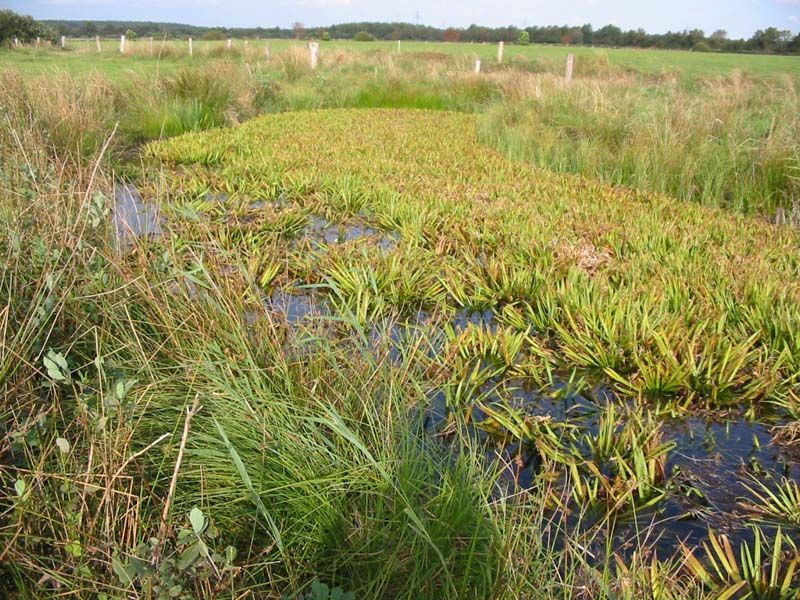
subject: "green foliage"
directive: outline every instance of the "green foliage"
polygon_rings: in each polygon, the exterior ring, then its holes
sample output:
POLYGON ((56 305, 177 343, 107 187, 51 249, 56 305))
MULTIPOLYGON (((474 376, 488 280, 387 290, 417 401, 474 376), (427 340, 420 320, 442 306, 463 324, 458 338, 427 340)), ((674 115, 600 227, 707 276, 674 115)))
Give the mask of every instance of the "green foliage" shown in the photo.
POLYGON ((46 39, 50 39, 54 37, 54 33, 44 25, 36 21, 30 16, 18 14, 8 9, 4 9, 0 11, 0 45, 4 45, 12 41, 15 37, 21 42, 28 43, 39 37, 46 39))
POLYGON ((375 36, 366 31, 360 31, 354 35, 352 39, 358 42, 371 42, 376 40, 375 36))
POLYGON ((527 30, 522 30, 519 35, 518 40, 517 38, 517 43, 521 45, 528 45, 530 42, 530 36, 527 30))

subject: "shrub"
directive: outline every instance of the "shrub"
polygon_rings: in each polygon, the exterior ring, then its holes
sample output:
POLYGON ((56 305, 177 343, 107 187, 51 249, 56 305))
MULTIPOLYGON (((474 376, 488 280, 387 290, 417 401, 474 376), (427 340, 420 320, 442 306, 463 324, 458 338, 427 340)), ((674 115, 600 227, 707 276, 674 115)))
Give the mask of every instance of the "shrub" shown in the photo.
POLYGON ((519 35, 518 42, 521 45, 528 45, 530 42, 530 38, 529 34, 526 30, 522 30, 519 35))
POLYGON ((363 42, 368 42, 375 41, 376 37, 372 34, 366 31, 360 31, 354 35, 353 40, 363 42))
POLYGON ((693 47, 693 51, 696 52, 711 52, 712 50, 710 46, 705 42, 702 41, 696 42, 693 47))

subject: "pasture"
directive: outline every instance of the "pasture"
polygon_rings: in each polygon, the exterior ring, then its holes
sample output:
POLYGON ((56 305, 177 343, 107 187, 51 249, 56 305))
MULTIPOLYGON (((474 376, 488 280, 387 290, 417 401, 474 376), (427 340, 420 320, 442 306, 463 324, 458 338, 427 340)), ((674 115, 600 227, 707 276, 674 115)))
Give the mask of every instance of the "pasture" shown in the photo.
POLYGON ((134 42, 120 55, 118 42, 70 41, 67 50, 25 48, 0 52, 0 204, 3 299, 0 328, 3 439, 0 443, 0 588, 18 595, 168 598, 793 598, 800 589, 800 335, 800 62, 797 58, 507 45, 502 66, 486 45, 362 42, 324 42, 316 70, 299 42, 219 42, 195 42, 191 59, 183 53, 184 42, 134 42), (563 81, 566 53, 577 56, 574 79, 563 81))

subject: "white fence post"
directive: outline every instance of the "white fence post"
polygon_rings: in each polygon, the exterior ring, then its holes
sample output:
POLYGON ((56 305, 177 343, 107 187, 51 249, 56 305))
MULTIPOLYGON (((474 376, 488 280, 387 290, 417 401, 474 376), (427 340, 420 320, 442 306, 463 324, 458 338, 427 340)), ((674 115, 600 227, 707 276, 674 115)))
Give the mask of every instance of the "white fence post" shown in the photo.
POLYGON ((574 59, 574 55, 570 52, 567 57, 565 78, 566 82, 570 82, 572 78, 573 73, 574 59))
POLYGON ((154 39, 151 35, 148 40, 148 44, 149 54, 152 55, 153 53, 153 45, 154 39))
POLYGON ((231 49, 232 43, 232 39, 228 38, 226 47, 229 51, 231 49))
POLYGON ((479 74, 481 71, 481 61, 480 59, 476 59, 475 62, 474 70, 475 74, 479 74))
POLYGON ((60 43, 61 49, 65 49, 66 45, 66 38, 63 34, 60 39, 60 43))
POLYGON ((316 69, 318 64, 319 42, 309 42, 309 56, 311 69, 316 69))
POLYGON ((189 54, 191 58, 193 55, 193 50, 192 39, 190 36, 188 39, 189 50, 189 54))
POLYGON ((265 49, 264 47, 265 52, 265 56, 268 57, 270 56, 270 47, 268 42, 266 43, 265 44, 265 49))
POLYGON ((96 35, 95 39, 96 45, 96 50, 98 53, 101 52, 101 46, 100 39, 99 35, 96 35))
POLYGON ((37 49, 40 45, 40 37, 37 36, 35 45, 36 45, 37 49))
POLYGON ((401 42, 398 38, 397 43, 397 52, 400 53, 401 51, 401 42))
POLYGON ((504 47, 504 42, 500 41, 498 45, 497 56, 497 61, 498 63, 502 63, 503 59, 504 47))
POLYGON ((120 53, 124 53, 125 51, 125 36, 124 34, 120 36, 120 53))

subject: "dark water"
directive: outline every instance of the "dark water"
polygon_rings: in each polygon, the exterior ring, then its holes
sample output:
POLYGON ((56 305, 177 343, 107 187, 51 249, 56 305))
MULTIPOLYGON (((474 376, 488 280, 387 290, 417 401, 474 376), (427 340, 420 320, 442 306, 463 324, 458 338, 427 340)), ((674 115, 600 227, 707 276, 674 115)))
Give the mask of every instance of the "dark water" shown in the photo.
MULTIPOLYGON (((667 418, 662 421, 663 442, 674 442, 675 446, 669 453, 666 468, 666 481, 661 485, 667 494, 653 507, 620 515, 613 531, 614 546, 621 554, 638 546, 632 541, 647 531, 648 541, 664 556, 672 554, 682 542, 691 547, 706 539, 709 529, 728 535, 734 543, 752 539, 753 514, 745 509, 754 496, 747 486, 754 487, 755 479, 768 484, 786 478, 800 482, 800 462, 786 448, 772 442, 771 426, 750 420, 735 414, 725 419, 706 417, 667 418)), ((580 426, 582 433, 596 434, 602 408, 614 396, 608 388, 598 387, 588 396, 558 393, 560 385, 541 393, 518 383, 504 386, 494 396, 488 392, 487 403, 500 402, 531 415, 550 417, 554 423, 568 423, 580 426)), ((488 442, 484 445, 487 468, 503 467, 497 485, 497 496, 521 496, 535 485, 541 464, 535 453, 517 444, 505 446, 491 443, 487 434, 475 427, 474 438, 488 442)), ((429 394, 423 416, 423 428, 431 436, 441 435, 450 422, 445 394, 440 391, 429 394)), ((588 526, 595 522, 590 514, 558 517, 575 526, 588 526)), ((472 423, 478 424, 486 417, 479 408, 471 408, 472 423)), ((597 556, 604 556, 602 538, 595 541, 597 556)), ((800 529, 783 526, 788 535, 800 536, 800 529)), ((774 528, 775 524, 759 523, 765 529, 774 528)))

